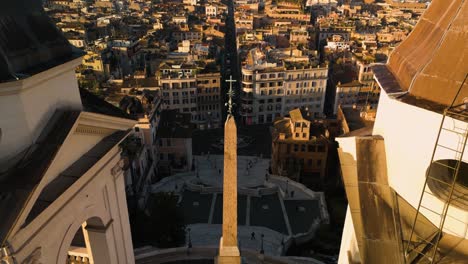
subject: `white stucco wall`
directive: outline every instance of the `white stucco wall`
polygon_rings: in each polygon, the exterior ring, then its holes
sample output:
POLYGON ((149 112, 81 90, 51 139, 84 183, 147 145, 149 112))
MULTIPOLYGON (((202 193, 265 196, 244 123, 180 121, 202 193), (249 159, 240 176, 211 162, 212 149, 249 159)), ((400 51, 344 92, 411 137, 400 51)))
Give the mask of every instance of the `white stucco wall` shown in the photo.
MULTIPOLYGON (((17 232, 8 240, 11 250, 17 262, 22 263, 36 251, 40 251, 38 262, 43 263, 64 263, 72 240, 77 230, 90 218, 97 217, 102 221, 109 255, 111 263, 121 264, 134 263, 134 258, 124 186, 124 180, 122 172, 112 176, 111 172, 120 159, 118 147, 114 147, 102 160, 95 164, 95 167, 84 175, 28 225, 17 232)), ((100 249, 105 251, 105 247, 100 249)))
MULTIPOLYGON (((430 163, 442 118, 441 114, 391 99, 382 88, 373 134, 383 136, 385 144, 387 160, 389 183, 391 187, 414 207, 417 208, 424 183, 427 169, 430 163)), ((468 213, 456 208, 450 207, 443 231, 462 237, 468 238, 467 226, 468 220, 468 213)), ((450 132, 444 132, 441 136, 439 143, 456 148, 462 137, 450 132)), ((443 202, 431 195, 425 195, 423 204, 428 207, 438 212, 442 212, 443 202)), ((434 160, 445 159, 454 159, 455 153, 439 147, 434 160)), ((450 128, 459 127, 466 128, 468 124, 451 118, 446 118, 445 127, 450 128)), ((422 210, 425 216, 438 226, 440 217, 427 210, 422 210)), ((465 149, 464 158, 466 163, 468 158, 468 149, 465 149)))
MULTIPOLYGON (((430 111, 392 99, 382 89, 373 134, 383 136, 387 160, 387 169, 389 184, 394 190, 414 207, 417 208, 424 183, 427 169, 430 163, 441 121, 443 115, 430 111)), ((348 209, 343 231, 339 259, 339 263, 348 263, 348 254, 356 260, 359 256, 353 223, 348 209)), ((468 213, 450 206, 443 231, 461 237, 468 238, 467 228, 468 218, 468 213)), ((340 146, 340 151, 350 155, 356 159, 356 152, 355 137, 349 138, 336 138, 340 146)), ((441 137, 439 143, 449 146, 456 147, 462 138, 454 134, 445 132, 441 137)), ((441 212, 443 204, 440 200, 430 195, 426 195, 423 204, 429 208, 441 212)), ((451 118, 447 118, 444 127, 449 128, 467 128, 468 124, 451 118)), ((435 160, 442 159, 454 159, 454 152, 439 148, 435 155, 435 160)), ((420 211, 438 227, 440 217, 424 209, 420 211)), ((465 149, 464 160, 467 163, 468 155, 468 149, 465 149)), ((341 167, 346 166, 340 156, 341 167)))
POLYGON ((0 141, 0 164, 4 162, 33 143, 57 108, 80 109, 82 108, 77 82, 75 76, 74 70, 81 62, 81 58, 79 58, 24 79, 16 81, 4 83, 0 83, 0 126, 3 135, 0 141))
MULTIPOLYGON (((354 261, 360 262, 360 255, 356 237, 355 230, 349 205, 348 204, 347 211, 345 221, 343 229, 341 241, 340 250, 338 261, 339 264, 349 264, 349 257, 354 261)), ((339 142, 339 147, 338 151, 340 158, 340 164, 343 176, 343 177, 347 177, 344 175, 357 175, 356 159, 357 161, 356 152, 356 137, 342 137, 335 139, 339 142), (351 155, 346 157, 346 154, 351 155)))
POLYGON ((357 263, 361 261, 359 253, 359 250, 355 233, 351 214, 349 206, 348 206, 343 230, 338 261, 339 264, 349 264, 349 258, 350 258, 357 263))

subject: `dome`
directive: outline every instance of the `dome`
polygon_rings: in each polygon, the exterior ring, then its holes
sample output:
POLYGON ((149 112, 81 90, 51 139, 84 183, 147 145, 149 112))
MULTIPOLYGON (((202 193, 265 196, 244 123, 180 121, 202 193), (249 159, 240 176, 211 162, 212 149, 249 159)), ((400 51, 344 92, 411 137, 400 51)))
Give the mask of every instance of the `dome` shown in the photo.
MULTIPOLYGON (((408 91, 410 95, 447 106, 452 103, 468 71, 468 6, 466 1, 458 0, 434 0, 431 4, 407 39, 402 42, 393 52, 390 56, 387 66, 398 82, 400 88, 404 91, 408 91)), ((465 83, 455 103, 462 103, 464 99, 468 97, 468 83, 465 83)))

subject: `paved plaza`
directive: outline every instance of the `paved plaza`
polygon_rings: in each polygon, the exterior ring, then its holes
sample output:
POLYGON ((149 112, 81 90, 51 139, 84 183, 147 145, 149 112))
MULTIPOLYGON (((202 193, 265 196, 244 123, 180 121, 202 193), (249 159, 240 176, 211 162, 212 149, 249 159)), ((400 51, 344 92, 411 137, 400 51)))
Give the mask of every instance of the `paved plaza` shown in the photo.
POLYGON ((187 190, 184 190, 181 196, 182 198, 181 202, 179 202, 179 207, 183 213, 184 217, 185 224, 200 223, 208 223, 208 218, 209 218, 213 194, 203 194, 187 190))
MULTIPOLYGON (((247 200, 247 196, 245 195, 238 195, 238 215, 237 213, 238 219, 238 225, 246 225, 246 220, 247 200)), ((222 193, 217 193, 216 196, 215 209, 214 207, 213 217, 211 223, 214 224, 222 224, 222 211, 223 197, 222 193)))
MULTIPOLYGON (((269 125, 254 125, 245 127, 238 126, 238 155, 258 156, 269 157, 271 156, 271 134, 269 125)), ((212 154, 223 154, 223 150, 224 128, 204 130, 195 131, 192 136, 193 140, 193 153, 196 155, 207 154, 208 152, 212 154)))
MULTIPOLYGON (((261 234, 263 234, 263 248, 266 255, 275 256, 280 255, 279 249, 281 246, 282 241, 284 241, 286 237, 285 235, 264 227, 258 226, 238 226, 238 238, 241 255, 243 248, 257 251, 261 251, 261 234), (255 232, 255 238, 252 240, 252 232, 255 232)), ((188 226, 192 229, 191 234, 193 247, 197 247, 215 245, 219 244, 219 239, 222 233, 222 225, 196 224, 188 226)))
POLYGON ((273 193, 275 194, 260 196, 262 197, 251 197, 250 220, 250 224, 254 226, 264 226, 276 231, 285 234, 289 234, 288 229, 285 222, 284 215, 285 212, 283 212, 281 206, 281 202, 279 198, 277 193, 273 193))
MULTIPOLYGON (((270 165, 269 159, 263 159, 256 157, 238 156, 237 163, 238 177, 237 179, 239 188, 256 188, 264 185, 265 179, 265 175, 270 165)), ((196 172, 202 184, 208 186, 219 187, 223 187, 223 155, 206 155, 202 156, 194 156, 196 172)))
MULTIPOLYGON (((252 156, 238 156, 238 230, 241 249, 259 250, 260 244, 260 235, 264 234, 264 241, 265 253, 275 256, 281 255, 282 243, 293 238, 313 235, 320 222, 328 222, 328 215, 323 194, 311 191, 301 184, 280 176, 266 175, 270 160, 252 156), (256 234, 252 240, 252 232, 256 234)), ((222 215, 223 155, 218 155, 194 156, 196 170, 187 173, 183 173, 166 178, 152 186, 151 192, 173 192, 179 196, 179 201, 178 205, 184 215, 185 223, 192 231, 192 243, 196 246, 218 246, 221 233, 222 215)))

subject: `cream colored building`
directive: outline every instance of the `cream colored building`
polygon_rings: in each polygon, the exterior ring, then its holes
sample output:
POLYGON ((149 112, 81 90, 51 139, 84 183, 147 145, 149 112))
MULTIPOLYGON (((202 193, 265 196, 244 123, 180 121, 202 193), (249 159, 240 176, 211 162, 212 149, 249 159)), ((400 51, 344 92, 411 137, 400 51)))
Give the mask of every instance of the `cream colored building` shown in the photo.
POLYGON ((290 110, 301 107, 306 108, 315 116, 319 116, 323 114, 328 68, 319 66, 314 67, 308 63, 285 63, 287 66, 278 66, 274 63, 265 63, 260 65, 247 65, 242 68, 241 105, 240 112, 242 117, 242 121, 246 124, 256 124, 269 123, 273 122, 275 118, 285 116, 290 110))
POLYGON ((84 55, 82 60, 82 64, 84 68, 93 70, 93 71, 97 76, 101 78, 105 78, 109 75, 109 71, 108 69, 109 65, 104 64, 103 59, 99 53, 91 51, 87 51, 86 55, 84 55))
POLYGON ((292 29, 289 35, 289 40, 291 43, 300 44, 298 43, 307 44, 309 40, 309 32, 304 28, 301 28, 297 29, 292 29))
POLYGON ((328 136, 328 132, 323 124, 317 121, 311 121, 310 117, 304 116, 300 109, 294 109, 289 112, 290 116, 278 120, 274 122, 272 134, 272 159, 271 161, 272 173, 276 175, 284 175, 302 183, 311 183, 315 180, 324 178, 327 162, 329 142, 328 136))
POLYGON ((208 16, 212 16, 214 17, 218 15, 218 7, 216 5, 212 5, 210 4, 205 6, 205 14, 208 16))
POLYGON ((341 108, 351 107, 364 109, 371 108, 377 108, 381 88, 375 83, 374 76, 372 69, 372 64, 368 64, 356 58, 356 66, 358 73, 358 80, 343 84, 337 83, 334 104, 334 114, 337 114, 338 108, 341 104, 341 108))
POLYGON ((302 11, 300 5, 286 2, 279 2, 273 5, 271 1, 266 1, 265 6, 265 14, 272 18, 279 19, 288 19, 301 21, 305 21, 309 22, 312 14, 302 11))

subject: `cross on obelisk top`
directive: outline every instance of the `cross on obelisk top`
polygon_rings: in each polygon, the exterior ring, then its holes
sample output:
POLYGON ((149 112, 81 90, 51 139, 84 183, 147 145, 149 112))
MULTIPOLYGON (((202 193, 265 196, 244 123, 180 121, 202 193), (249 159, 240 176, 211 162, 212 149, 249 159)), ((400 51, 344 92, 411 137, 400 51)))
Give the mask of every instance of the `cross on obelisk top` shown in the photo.
POLYGON ((232 88, 232 83, 236 82, 237 81, 232 79, 232 75, 230 75, 230 79, 229 79, 225 81, 228 82, 230 86, 229 90, 227 94, 229 96, 228 103, 226 103, 226 105, 228 108, 228 114, 231 115, 232 115, 232 108, 234 104, 232 98, 233 100, 234 92, 232 88))

